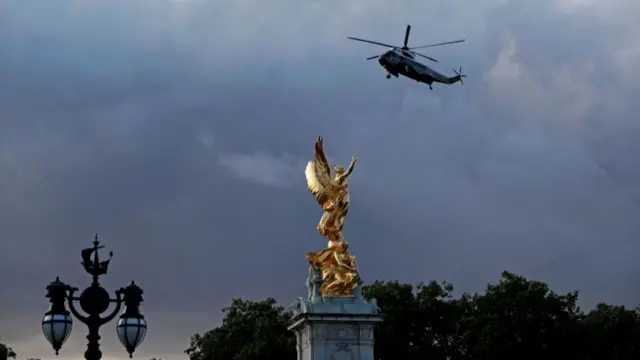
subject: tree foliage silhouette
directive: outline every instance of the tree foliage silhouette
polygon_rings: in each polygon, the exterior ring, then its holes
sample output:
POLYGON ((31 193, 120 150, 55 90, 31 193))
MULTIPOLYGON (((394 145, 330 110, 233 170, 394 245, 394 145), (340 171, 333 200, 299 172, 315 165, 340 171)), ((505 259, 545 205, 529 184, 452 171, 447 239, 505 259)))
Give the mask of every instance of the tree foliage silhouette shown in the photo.
MULTIPOLYGON (((505 271, 497 283, 488 285, 483 293, 453 296, 453 286, 445 282, 430 282, 414 286, 396 281, 371 283, 362 290, 365 298, 376 298, 386 320, 376 329, 375 348, 375 360, 419 359, 440 360, 492 360, 506 358, 549 358, 561 354, 567 360, 617 360, 640 359, 640 310, 600 303, 586 314, 578 306, 579 295, 577 291, 562 294, 554 292, 543 282, 530 280, 505 271)), ((289 318, 287 313, 272 298, 256 302, 234 299, 229 307, 225 309, 226 317, 220 326, 201 335, 192 336, 190 348, 186 351, 191 360, 296 360, 295 341, 294 335, 286 330, 289 318)))
POLYGON ((10 347, 3 343, 0 343, 0 360, 16 359, 17 355, 14 350, 10 347))

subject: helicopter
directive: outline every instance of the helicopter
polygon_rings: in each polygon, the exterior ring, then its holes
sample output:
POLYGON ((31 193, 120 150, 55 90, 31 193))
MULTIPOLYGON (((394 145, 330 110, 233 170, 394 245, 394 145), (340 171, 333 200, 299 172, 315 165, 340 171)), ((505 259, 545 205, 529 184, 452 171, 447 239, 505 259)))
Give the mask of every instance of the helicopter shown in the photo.
POLYGON ((435 82, 450 85, 459 82, 463 85, 462 79, 466 77, 462 72, 462 67, 457 70, 453 70, 455 75, 450 77, 440 73, 421 63, 416 60, 415 55, 419 56, 434 62, 439 62, 431 57, 415 52, 414 49, 432 47, 464 42, 464 39, 420 46, 412 47, 408 47, 408 43, 411 27, 407 25, 404 41, 404 45, 401 47, 355 37, 347 37, 347 39, 363 42, 390 48, 391 49, 382 54, 366 58, 366 60, 378 59, 379 64, 387 71, 386 79, 390 79, 392 75, 397 78, 401 75, 414 80, 427 84, 432 91, 433 89, 432 84, 435 82))

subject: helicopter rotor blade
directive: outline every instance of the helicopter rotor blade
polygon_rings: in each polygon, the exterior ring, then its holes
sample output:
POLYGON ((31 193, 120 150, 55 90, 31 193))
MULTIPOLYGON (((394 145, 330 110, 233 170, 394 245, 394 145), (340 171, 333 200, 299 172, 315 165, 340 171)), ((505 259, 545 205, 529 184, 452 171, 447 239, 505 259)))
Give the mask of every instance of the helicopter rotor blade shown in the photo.
POLYGON ((366 58, 366 60, 370 60, 375 59, 380 57, 380 55, 375 55, 377 56, 373 56, 366 58))
POLYGON ((391 45, 373 41, 359 38, 351 37, 347 37, 347 39, 368 43, 377 45, 390 48, 396 48, 396 46, 391 45))
POLYGON ((407 49, 408 43, 411 27, 410 25, 407 25, 404 41, 404 48, 407 49))
POLYGON ((439 46, 450 44, 461 43, 465 41, 465 39, 461 39, 459 40, 451 41, 433 44, 426 45, 414 47, 409 48, 410 50, 423 48, 439 46))
POLYGON ((434 62, 438 62, 439 61, 431 57, 418 53, 414 51, 411 51, 411 53, 415 54, 432 61, 434 62))

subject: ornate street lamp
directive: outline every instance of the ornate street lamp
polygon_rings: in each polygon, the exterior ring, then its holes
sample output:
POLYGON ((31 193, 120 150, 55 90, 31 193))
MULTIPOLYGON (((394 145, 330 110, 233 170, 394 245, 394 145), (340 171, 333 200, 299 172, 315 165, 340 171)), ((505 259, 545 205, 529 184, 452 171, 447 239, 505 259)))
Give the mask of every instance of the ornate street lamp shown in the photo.
POLYGON ((117 326, 117 336, 131 357, 136 348, 143 341, 146 334, 147 326, 144 316, 140 314, 139 307, 142 300, 143 290, 132 281, 130 285, 115 292, 116 298, 112 299, 109 294, 99 283, 99 276, 106 274, 109 263, 113 253, 111 253, 108 260, 100 262, 97 251, 105 246, 100 246, 96 235, 92 248, 85 249, 81 251, 85 271, 91 275, 93 279, 91 285, 84 290, 79 296, 74 296, 78 289, 61 282, 58 277, 47 288, 46 296, 51 304, 42 321, 44 335, 58 355, 60 349, 71 333, 73 321, 69 311, 65 307, 66 300, 73 315, 88 327, 87 349, 84 355, 86 360, 100 360, 102 356, 99 343, 100 338, 99 331, 100 327, 113 319, 124 304, 125 310, 120 317, 117 326), (115 303, 115 308, 108 316, 100 317, 103 313, 107 311, 110 303, 115 303), (76 301, 80 303, 80 307, 87 315, 80 314, 75 305, 76 301))

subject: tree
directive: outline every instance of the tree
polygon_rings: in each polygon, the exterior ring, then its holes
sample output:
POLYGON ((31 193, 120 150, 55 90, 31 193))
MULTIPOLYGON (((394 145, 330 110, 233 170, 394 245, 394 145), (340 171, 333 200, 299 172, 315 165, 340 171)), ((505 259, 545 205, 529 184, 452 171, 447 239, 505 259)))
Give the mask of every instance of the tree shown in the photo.
POLYGON ((0 360, 16 359, 17 355, 13 349, 2 343, 0 343, 0 360))
POLYGON ((381 326, 376 330, 375 357, 380 360, 407 359, 446 359, 454 356, 457 346, 457 325, 461 314, 458 303, 452 300, 453 285, 446 283, 438 283, 433 281, 427 284, 420 284, 415 288, 409 284, 403 284, 396 282, 375 282, 363 289, 363 295, 368 299, 375 298, 385 318, 381 326))
MULTIPOLYGON (((512 358, 550 358, 560 355, 569 360, 617 360, 640 359, 640 310, 601 304, 585 315, 577 305, 578 291, 561 294, 554 292, 543 282, 530 280, 505 271, 497 284, 489 284, 483 293, 452 296, 453 286, 447 283, 432 282, 415 286, 398 282, 374 282, 362 290, 366 299, 376 298, 385 318, 375 333, 375 360, 414 359, 445 360, 490 360, 512 358)), ((294 335, 286 330, 289 315, 271 299, 255 302, 236 299, 225 309, 226 315, 221 326, 202 335, 196 334, 191 338, 191 346, 186 352, 192 360, 296 360, 294 335)))
POLYGON ((363 289, 363 295, 368 299, 374 298, 378 301, 378 306, 385 309, 385 318, 383 324, 375 332, 374 354, 376 359, 386 359, 395 352, 398 359, 406 359, 415 358, 412 354, 417 352, 416 347, 420 345, 415 343, 415 338, 412 324, 419 312, 412 285, 408 284, 403 284, 397 282, 375 282, 363 289))
POLYGON ((582 336, 586 354, 585 358, 592 360, 616 360, 640 358, 640 309, 633 310, 620 306, 614 306, 601 303, 597 305, 595 309, 589 312, 582 320, 583 330, 582 336))
POLYGON ((578 292, 559 295, 550 290, 546 283, 528 280, 522 277, 504 271, 501 279, 497 284, 488 286, 484 294, 467 295, 462 297, 466 314, 462 323, 465 353, 466 358, 479 360, 501 358, 545 358, 560 354, 574 354, 579 346, 578 338, 581 313, 577 306, 578 292))
POLYGON ((191 360, 296 360, 296 345, 294 335, 286 329, 289 316, 282 307, 277 305, 275 299, 269 298, 258 302, 233 299, 231 305, 223 310, 226 314, 221 326, 207 332, 203 335, 196 334, 191 339, 189 348, 185 352, 191 360))

